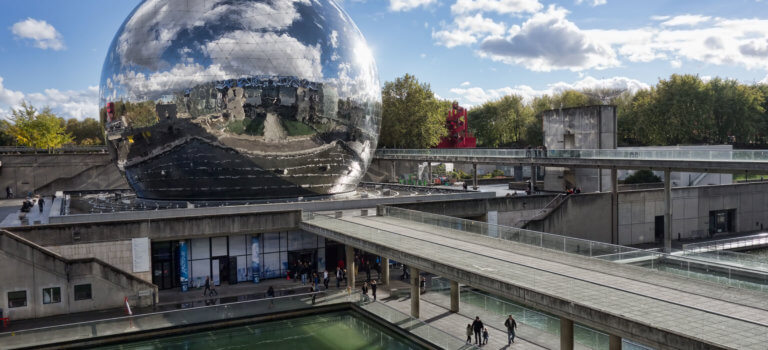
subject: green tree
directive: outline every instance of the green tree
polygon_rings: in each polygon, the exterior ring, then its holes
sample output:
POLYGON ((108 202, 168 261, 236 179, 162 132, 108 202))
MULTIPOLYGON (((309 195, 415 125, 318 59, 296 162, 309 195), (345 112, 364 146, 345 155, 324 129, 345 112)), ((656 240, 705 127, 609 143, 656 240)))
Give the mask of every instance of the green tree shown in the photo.
POLYGON ((446 134, 445 119, 450 103, 446 101, 437 101, 428 83, 420 83, 413 75, 408 74, 398 78, 393 82, 386 82, 382 92, 382 125, 379 142, 380 147, 403 148, 430 148, 440 143, 440 138, 446 134))
POLYGON ((625 178, 623 183, 626 184, 652 183, 656 183, 661 182, 661 179, 657 176, 651 171, 646 169, 636 171, 631 175, 625 178))
POLYGON ((103 144, 103 128, 99 122, 92 118, 87 118, 82 121, 73 118, 66 121, 66 132, 71 134, 75 143, 81 145, 94 145, 103 144))
POLYGON ((468 116, 471 121, 470 126, 474 131, 480 145, 487 147, 494 147, 518 145, 523 141, 526 126, 532 118, 532 110, 523 103, 522 97, 515 95, 507 95, 498 100, 486 102, 481 106, 470 111, 468 116))
POLYGON ((15 139, 18 145, 51 150, 72 142, 72 136, 66 132, 63 119, 58 117, 52 113, 50 109, 46 107, 38 113, 36 108, 22 101, 20 109, 13 109, 9 124, 4 122, 5 131, 15 139))

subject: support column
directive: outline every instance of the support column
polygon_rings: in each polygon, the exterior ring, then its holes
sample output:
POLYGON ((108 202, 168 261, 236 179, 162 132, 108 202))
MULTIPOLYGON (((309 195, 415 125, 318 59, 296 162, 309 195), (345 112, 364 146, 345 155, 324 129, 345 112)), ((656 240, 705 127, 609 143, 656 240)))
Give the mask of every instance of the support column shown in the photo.
POLYGON ((560 317, 560 350, 573 350, 574 346, 574 341, 573 332, 574 334, 573 322, 572 320, 560 317))
POLYGON ((354 253, 354 248, 348 245, 345 246, 346 260, 346 265, 347 271, 346 276, 348 285, 353 289, 355 288, 355 275, 354 270, 355 272, 354 253))
POLYGON ((396 180, 398 180, 396 172, 396 162, 397 161, 393 160, 391 162, 391 182, 395 183, 399 182, 396 180))
POLYGON ((530 193, 533 194, 535 193, 535 186, 537 178, 537 170, 536 166, 532 164, 530 173, 531 173, 530 189, 530 193))
POLYGON ((411 316, 415 318, 419 318, 419 313, 420 291, 420 279, 419 270, 416 268, 410 266, 411 292, 410 300, 411 302, 411 316))
POLYGON ((611 191, 611 238, 612 244, 619 244, 618 229, 618 192, 617 169, 612 167, 611 172, 611 185, 610 183, 611 191))
POLYGON ((670 178, 671 172, 669 168, 664 171, 664 201, 665 205, 664 218, 664 253, 670 253, 672 249, 671 246, 671 242, 672 232, 671 234, 672 224, 671 219, 672 213, 671 190, 671 182, 670 178))
POLYGON ((478 189, 478 185, 477 168, 477 164, 475 163, 473 163, 473 190, 477 190, 478 189))
POLYGON ((603 179, 602 170, 599 166, 598 169, 598 192, 603 192, 603 179))
POLYGON ((380 257, 380 258, 382 266, 381 265, 383 283, 385 287, 389 288, 390 284, 390 271, 389 258, 387 257, 382 257, 384 256, 380 257))
POLYGON ((450 311, 454 313, 458 313, 459 311, 459 306, 460 294, 458 282, 454 281, 451 281, 450 288, 450 311))
POLYGON ((432 168, 431 161, 429 161, 427 162, 428 166, 427 183, 428 186, 432 185, 432 168))
POLYGON ((622 338, 619 336, 614 335, 610 335, 609 338, 609 350, 621 350, 622 348, 622 338))

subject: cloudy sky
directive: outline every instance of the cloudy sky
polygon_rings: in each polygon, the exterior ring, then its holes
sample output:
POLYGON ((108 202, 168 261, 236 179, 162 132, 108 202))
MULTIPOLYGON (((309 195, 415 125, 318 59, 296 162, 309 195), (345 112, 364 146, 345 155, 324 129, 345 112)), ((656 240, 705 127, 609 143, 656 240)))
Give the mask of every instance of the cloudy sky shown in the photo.
MULTIPOLYGON (((529 0, 344 0, 342 4, 366 37, 376 59, 382 84, 408 72, 429 83, 441 98, 454 99, 471 106, 512 93, 520 94, 527 98, 567 88, 616 87, 631 89, 643 88, 676 72, 732 78, 748 83, 768 81, 768 0, 686 1, 567 0, 563 1, 529 0)), ((27 0, 3 2, 0 14, 0 116, 5 116, 23 98, 38 106, 48 105, 65 117, 84 118, 97 116, 98 81, 105 54, 115 32, 139 0, 27 0)))

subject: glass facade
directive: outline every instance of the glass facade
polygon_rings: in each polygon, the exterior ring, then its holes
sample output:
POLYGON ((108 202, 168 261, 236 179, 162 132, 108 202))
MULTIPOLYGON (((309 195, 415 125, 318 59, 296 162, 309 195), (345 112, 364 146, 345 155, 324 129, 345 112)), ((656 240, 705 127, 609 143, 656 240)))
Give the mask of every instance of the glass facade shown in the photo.
POLYGON ((381 119, 381 95, 376 65, 364 38, 350 18, 334 0, 301 1, 289 0, 199 0, 181 1, 145 0, 130 14, 114 37, 103 66, 100 87, 100 116, 106 128, 107 148, 114 154, 118 167, 139 197, 157 199, 246 199, 322 195, 352 191, 365 173, 376 147, 381 119))

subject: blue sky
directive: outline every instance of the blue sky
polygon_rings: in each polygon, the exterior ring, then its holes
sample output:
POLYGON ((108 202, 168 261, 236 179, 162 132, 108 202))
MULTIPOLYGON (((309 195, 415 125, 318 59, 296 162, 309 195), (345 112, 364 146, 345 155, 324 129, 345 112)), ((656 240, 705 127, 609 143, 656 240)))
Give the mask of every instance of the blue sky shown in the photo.
MULTIPOLYGON (((513 92, 527 98, 568 88, 613 87, 632 89, 642 88, 674 73, 689 73, 707 77, 727 77, 750 83, 768 80, 768 1, 748 0, 712 1, 659 1, 577 0, 561 1, 525 0, 344 0, 342 4, 365 36, 376 59, 382 84, 408 72, 430 85, 438 96, 472 106, 513 92)), ((0 116, 5 116, 23 98, 38 106, 49 105, 63 117, 96 117, 100 71, 107 49, 117 28, 140 0, 5 0, 0 13, 0 116)))

